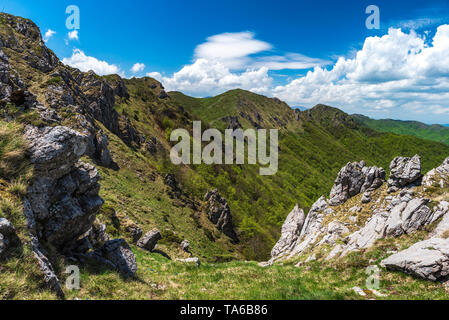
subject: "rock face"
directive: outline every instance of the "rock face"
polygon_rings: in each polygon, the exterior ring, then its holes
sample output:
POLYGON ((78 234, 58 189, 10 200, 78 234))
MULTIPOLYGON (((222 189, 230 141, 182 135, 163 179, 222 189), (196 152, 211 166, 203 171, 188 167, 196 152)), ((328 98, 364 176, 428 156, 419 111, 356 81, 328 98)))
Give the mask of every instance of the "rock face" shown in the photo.
POLYGON ((447 157, 443 163, 443 164, 427 173, 423 178, 423 185, 426 190, 430 187, 435 186, 442 188, 448 187, 449 185, 449 156, 448 159, 447 157))
POLYGON ((98 182, 100 177, 95 167, 79 160, 86 151, 88 141, 87 137, 69 128, 59 126, 39 128, 26 127, 25 136, 29 143, 29 155, 34 168, 34 178, 28 189, 27 195, 24 201, 24 212, 32 238, 32 249, 44 276, 44 282, 61 297, 63 293, 60 284, 46 253, 39 244, 42 240, 52 245, 62 254, 83 261, 84 257, 94 255, 97 259, 113 267, 126 276, 134 275, 136 269, 135 258, 129 247, 123 239, 110 240, 106 233, 104 225, 94 226, 96 214, 104 202, 99 195, 100 186, 98 182), (97 248, 93 253, 87 254, 88 250, 97 248))
POLYGON ((413 158, 405 157, 397 157, 391 162, 390 167, 391 173, 388 182, 388 186, 390 187, 390 191, 395 191, 401 188, 413 183, 417 181, 422 177, 421 170, 421 163, 419 155, 415 155, 413 158))
POLYGON ((205 197, 206 205, 206 211, 208 215, 209 220, 216 225, 217 229, 221 231, 235 242, 238 242, 238 238, 234 230, 232 219, 231 211, 229 206, 225 198, 221 197, 221 196, 216 189, 206 193, 205 197))
POLYGON ((297 205, 295 207, 287 217, 282 227, 281 236, 279 240, 273 248, 270 255, 274 258, 278 256, 282 253, 286 251, 290 251, 296 243, 300 235, 305 219, 304 211, 297 205))
POLYGON ((105 259, 119 271, 123 276, 128 277, 133 277, 137 270, 137 265, 135 257, 128 244, 124 239, 114 239, 106 242, 100 249, 96 250, 95 254, 105 259))
POLYGON ((192 257, 192 258, 181 259, 177 260, 184 263, 193 263, 198 267, 200 267, 201 263, 200 264, 200 259, 196 257, 192 257))
MULTIPOLYGON (((442 217, 442 219, 431 236, 445 237, 449 236, 449 202, 433 199, 418 187, 421 180, 420 157, 416 156, 412 158, 398 157, 392 161, 392 175, 387 186, 383 186, 385 171, 376 167, 366 167, 364 163, 348 163, 340 172, 331 191, 330 200, 321 197, 312 207, 304 220, 297 208, 288 216, 283 226, 281 238, 272 251, 272 258, 267 265, 271 265, 274 261, 299 255, 309 255, 305 260, 310 260, 320 248, 326 248, 324 256, 327 260, 345 256, 351 252, 366 249, 374 245, 376 240, 388 237, 398 237, 405 234, 411 234, 432 224, 442 217), (365 192, 357 205, 351 207, 347 204, 347 200, 361 192, 365 192), (384 191, 389 187, 401 192, 389 195, 384 191), (361 223, 359 215, 363 213, 364 218, 361 223), (381 187, 385 188, 378 192, 374 190, 381 187), (370 199, 375 195, 376 199, 370 199)), ((438 174, 437 181, 446 172, 447 160, 441 166, 433 170, 427 176, 429 180, 438 174)))
POLYGON ((147 233, 137 242, 137 246, 147 250, 152 251, 155 247, 157 243, 162 237, 162 236, 159 230, 155 229, 147 233))
POLYGON ((35 169, 35 180, 28 189, 28 198, 36 221, 39 227, 38 232, 38 237, 60 248, 75 240, 90 229, 95 219, 96 213, 104 201, 98 196, 99 188, 99 173, 94 167, 78 160, 86 151, 86 141, 84 136, 66 127, 47 127, 40 129, 30 127, 26 129, 25 137, 30 143, 30 157, 35 169))
POLYGON ((339 205, 345 203, 350 198, 362 192, 375 190, 381 186, 385 180, 385 171, 383 168, 371 167, 366 166, 365 161, 360 162, 349 163, 344 167, 340 171, 333 187, 330 193, 329 205, 339 205))
POLYGON ((7 219, 1 218, 0 219, 0 258, 1 258, 8 248, 11 242, 11 238, 15 233, 15 229, 11 222, 10 223, 7 219))
POLYGON ((424 279, 435 281, 443 279, 449 275, 449 239, 433 238, 416 243, 409 248, 393 255, 382 261, 381 265, 390 269, 403 271, 414 275, 424 279))

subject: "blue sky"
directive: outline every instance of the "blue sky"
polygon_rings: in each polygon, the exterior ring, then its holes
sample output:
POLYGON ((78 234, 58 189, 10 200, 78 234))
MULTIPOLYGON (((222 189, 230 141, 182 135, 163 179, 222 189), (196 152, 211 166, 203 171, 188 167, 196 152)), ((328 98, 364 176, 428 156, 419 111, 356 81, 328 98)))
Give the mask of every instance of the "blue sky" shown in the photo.
POLYGON ((361 113, 377 118, 413 119, 431 123, 449 123, 449 53, 444 54, 449 37, 449 3, 445 1, 358 1, 354 0, 338 1, 252 1, 55 1, 0 0, 0 10, 32 19, 47 36, 47 44, 66 63, 84 69, 89 68, 101 73, 116 72, 126 77, 150 75, 157 78, 170 90, 179 90, 195 96, 208 96, 239 87, 270 96, 277 96, 293 105, 313 106, 318 103, 328 103, 351 113, 361 113), (80 7, 80 28, 70 39, 66 25, 66 8, 69 4, 80 7), (366 6, 373 4, 380 8, 380 30, 366 29, 366 6))

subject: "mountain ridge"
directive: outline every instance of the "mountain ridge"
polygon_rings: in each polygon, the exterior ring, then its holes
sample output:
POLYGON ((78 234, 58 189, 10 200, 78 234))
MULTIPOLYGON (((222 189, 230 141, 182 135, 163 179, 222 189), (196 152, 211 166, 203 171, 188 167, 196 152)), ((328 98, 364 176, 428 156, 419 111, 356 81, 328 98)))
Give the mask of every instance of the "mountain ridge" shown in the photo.
MULTIPOLYGON (((0 292, 9 297, 53 298, 59 282, 65 279, 64 268, 71 259, 79 263, 86 282, 81 293, 93 298, 113 298, 110 288, 122 288, 123 298, 173 297, 180 298, 185 295, 176 283, 190 286, 196 297, 208 294, 195 287, 199 278, 184 280, 173 276, 173 270, 179 270, 190 277, 203 276, 202 271, 178 261, 196 256, 206 264, 208 272, 214 270, 217 263, 230 263, 216 269, 228 278, 230 269, 236 266, 243 274, 248 271, 241 260, 264 260, 280 234, 280 227, 291 207, 298 203, 304 208, 310 208, 321 195, 329 192, 341 167, 350 161, 365 159, 369 163, 387 167, 394 156, 422 154, 423 171, 435 168, 449 153, 449 146, 417 138, 387 133, 380 133, 359 124, 341 110, 323 105, 305 111, 293 110, 284 102, 239 89, 211 98, 192 98, 176 92, 166 93, 161 83, 149 77, 124 79, 116 75, 100 76, 63 65, 42 40, 38 27, 28 20, 0 13, 0 109, 2 118, 0 135, 8 141, 7 147, 0 144, 0 215, 12 222, 21 244, 17 246, 11 237, 7 248, 8 260, 3 264, 0 292), (193 120, 201 120, 205 128, 278 128, 280 133, 280 163, 278 175, 264 178, 258 174, 258 167, 245 164, 232 166, 206 165, 175 166, 168 158, 173 143, 169 140, 171 132, 179 127, 191 131, 193 120), (219 215, 226 221, 232 220, 239 243, 235 243, 223 231, 223 227, 211 218, 211 205, 203 196, 218 188, 219 215), (119 274, 110 270, 111 266, 126 274, 133 273, 143 281, 128 286, 119 274), (33 253, 38 256, 39 265, 49 277, 47 283, 53 291, 39 291, 42 282, 33 253), (26 216, 38 218, 25 221, 22 208, 27 199, 32 207, 26 216), (123 264, 117 258, 117 250, 123 250, 129 259, 123 264), (25 137, 43 147, 34 149, 21 140, 25 137), (64 170, 53 172, 52 159, 57 159, 64 170), (157 233, 161 236, 156 248, 148 243, 157 233), (155 275, 147 265, 156 265, 164 275, 155 275), (23 265, 25 276, 17 273, 16 265, 23 265), (29 233, 27 224, 37 226, 36 233, 29 233), (186 239, 189 244, 188 253, 181 245, 186 239), (63 207, 78 214, 64 215, 63 207), (138 244, 139 239, 147 239, 142 249, 138 244), (56 174, 45 180, 47 170, 56 174), (148 284, 153 279, 159 279, 155 287, 148 284)), ((252 263, 249 272, 256 278, 265 272, 252 263)), ((75 298, 78 293, 61 289, 68 298, 75 298)), ((293 276, 283 275, 286 287, 293 276)), ((229 292, 221 292, 220 297, 229 297, 229 292)), ((261 287, 267 287, 265 280, 261 279, 261 287)), ((299 298, 298 288, 292 290, 299 298)), ((207 273, 211 278, 218 275, 207 273)))

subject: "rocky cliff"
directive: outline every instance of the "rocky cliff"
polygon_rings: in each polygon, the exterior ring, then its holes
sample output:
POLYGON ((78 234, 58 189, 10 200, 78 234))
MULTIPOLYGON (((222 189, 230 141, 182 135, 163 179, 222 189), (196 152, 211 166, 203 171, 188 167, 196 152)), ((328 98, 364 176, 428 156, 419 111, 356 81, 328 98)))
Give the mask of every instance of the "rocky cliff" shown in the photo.
POLYGON ((440 279, 449 274, 449 266, 447 262, 449 226, 449 191, 448 187, 449 158, 440 166, 422 176, 420 158, 417 154, 413 158, 397 157, 391 162, 389 179, 385 182, 385 169, 374 167, 367 167, 364 162, 347 164, 339 173, 331 192, 329 200, 322 196, 312 207, 304 220, 304 211, 297 206, 289 215, 282 228, 282 235, 272 252, 272 259, 263 265, 269 265, 275 262, 296 257, 309 261, 319 258, 327 260, 341 258, 349 253, 366 250, 373 246, 377 240, 412 234, 419 230, 432 226, 433 231, 428 234, 429 239, 418 243, 403 252, 398 253, 384 260, 381 264, 389 268, 402 270, 430 280, 440 279))

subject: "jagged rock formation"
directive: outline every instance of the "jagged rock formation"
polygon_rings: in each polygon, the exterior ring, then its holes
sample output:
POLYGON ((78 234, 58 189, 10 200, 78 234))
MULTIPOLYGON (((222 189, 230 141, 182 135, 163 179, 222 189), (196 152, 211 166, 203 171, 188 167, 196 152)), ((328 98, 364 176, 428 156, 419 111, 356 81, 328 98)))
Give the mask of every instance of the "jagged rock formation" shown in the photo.
POLYGON ((154 250, 155 247, 157 243, 161 238, 162 240, 162 236, 159 230, 155 229, 147 233, 137 242, 137 246, 146 250, 150 251, 154 250))
POLYGON ((295 207, 287 217, 282 227, 281 233, 281 237, 273 248, 271 252, 271 256, 275 257, 284 252, 292 249, 292 247, 297 241, 300 235, 305 219, 304 211, 297 205, 295 207))
POLYGON ((447 158, 446 158, 442 165, 428 172, 423 178, 423 185, 425 189, 430 187, 435 186, 442 188, 448 187, 449 185, 448 181, 449 179, 449 157, 447 158))
POLYGON ((236 233, 235 233, 232 221, 232 217, 230 208, 225 198, 223 198, 216 189, 207 192, 205 196, 206 206, 206 210, 209 220, 216 225, 217 229, 221 231, 235 242, 239 241, 236 233))
POLYGON ((413 158, 403 157, 398 157, 393 160, 390 165, 390 169, 391 171, 389 181, 388 179, 389 192, 394 192, 401 188, 413 183, 420 179, 422 177, 421 170, 421 163, 419 155, 415 155, 413 158))
POLYGON ((10 223, 7 219, 1 218, 0 219, 0 258, 1 258, 8 248, 12 240, 11 238, 15 233, 15 229, 11 222, 10 223))
MULTIPOLYGON (((395 158, 391 164, 392 172, 388 184, 384 185, 385 177, 385 171, 376 167, 368 168, 362 163, 350 163, 341 170, 331 191, 331 200, 326 200, 323 196, 313 205, 304 221, 299 213, 300 209, 296 208, 287 218, 283 228, 281 238, 272 251, 272 258, 268 265, 279 259, 302 255, 308 256, 307 260, 311 260, 324 244, 330 245, 330 249, 326 249, 324 257, 330 259, 344 256, 351 252, 366 249, 374 245, 375 241, 387 237, 398 237, 404 234, 411 234, 428 226, 443 217, 432 235, 440 237, 449 230, 449 205, 448 201, 437 200, 418 188, 422 178, 419 155, 412 158, 395 158), (346 205, 347 200, 365 191, 364 196, 360 195, 358 199, 359 205, 346 205), (373 198, 369 202, 364 200, 367 189, 373 198), (391 191, 392 186, 397 191, 391 191)), ((431 171, 423 181, 429 181, 438 173, 438 179, 443 179, 443 185, 449 181, 444 174, 447 164, 447 160, 439 167, 431 171)))
POLYGON ((329 205, 337 205, 345 203, 350 198, 362 192, 370 192, 380 187, 384 182, 386 174, 384 168, 368 167, 364 161, 360 162, 349 163, 340 171, 330 194, 329 205))
POLYGON ((35 219, 38 224, 37 234, 40 239, 46 241, 59 248, 63 247, 72 242, 91 228, 97 211, 104 202, 98 195, 99 189, 99 174, 94 167, 78 160, 86 151, 86 137, 66 127, 47 127, 40 129, 28 127, 25 135, 30 144, 29 150, 31 161, 34 165, 35 171, 35 179, 28 189, 28 196, 35 219))
POLYGON ((126 261, 133 259, 133 254, 123 241, 109 241, 104 225, 97 227, 93 225, 98 210, 104 202, 99 195, 99 175, 97 170, 91 165, 78 160, 86 151, 87 137, 65 126, 37 128, 29 126, 25 132, 25 137, 29 142, 29 155, 34 168, 34 178, 28 190, 24 205, 24 212, 32 238, 32 248, 43 273, 46 283, 59 295, 63 294, 58 279, 47 257, 47 253, 42 247, 41 242, 50 244, 66 256, 77 258, 81 261, 94 256, 87 252, 96 246, 104 245, 101 249, 95 251, 94 257, 103 257, 102 261, 107 260, 106 264, 112 266, 127 275, 136 273, 133 263, 125 263, 118 258, 123 256, 126 261), (132 265, 128 269, 124 265, 132 265))

